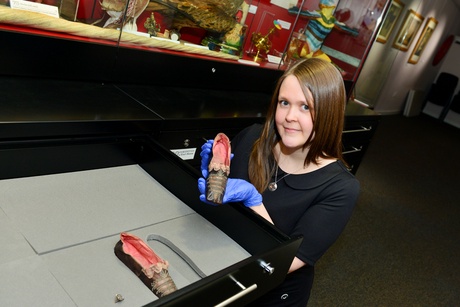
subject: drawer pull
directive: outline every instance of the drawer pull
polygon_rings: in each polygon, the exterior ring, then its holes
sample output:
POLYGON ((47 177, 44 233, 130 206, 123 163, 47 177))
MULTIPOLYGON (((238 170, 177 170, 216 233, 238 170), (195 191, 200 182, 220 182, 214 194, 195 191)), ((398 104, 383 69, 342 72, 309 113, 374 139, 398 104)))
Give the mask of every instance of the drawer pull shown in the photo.
POLYGON ((372 130, 372 126, 368 127, 361 126, 361 129, 345 130, 344 129, 343 133, 349 133, 366 132, 372 130))
POLYGON ((254 284, 248 287, 247 288, 234 278, 231 275, 230 278, 243 290, 232 296, 220 303, 214 306, 217 307, 221 307, 226 306, 231 303, 235 301, 245 295, 257 289, 257 284, 254 284))
POLYGON ((342 154, 348 154, 362 151, 362 146, 358 147, 360 148, 352 147, 353 149, 351 150, 342 152, 342 154))
POLYGON ((269 274, 269 275, 273 274, 273 273, 275 269, 276 268, 274 268, 269 264, 271 263, 266 263, 265 261, 261 260, 259 262, 260 266, 264 269, 264 272, 269 274))

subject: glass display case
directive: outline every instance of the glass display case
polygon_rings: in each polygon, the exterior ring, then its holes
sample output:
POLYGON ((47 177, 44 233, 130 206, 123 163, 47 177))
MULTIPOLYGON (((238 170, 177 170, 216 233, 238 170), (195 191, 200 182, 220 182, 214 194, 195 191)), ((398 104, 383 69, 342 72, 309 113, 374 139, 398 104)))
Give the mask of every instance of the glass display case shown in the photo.
MULTIPOLYGON (((75 75, 76 66, 82 64, 88 72, 92 73, 96 65, 99 71, 94 78, 111 79, 114 71, 119 79, 124 73, 134 75, 132 82, 171 84, 167 70, 174 70, 183 77, 178 81, 192 82, 200 74, 189 60, 194 59, 200 63, 222 63, 239 68, 249 66, 268 71, 282 71, 300 58, 319 57, 332 61, 341 70, 348 89, 352 88, 380 26, 381 20, 390 0, 301 0, 297 1, 281 0, 108 0, 48 0, 42 1, 0 0, 0 34, 7 48, 2 50, 2 58, 15 62, 0 68, 1 74, 39 74, 30 68, 28 57, 34 58, 35 66, 44 69, 37 62, 45 61, 44 67, 50 67, 46 56, 34 57, 35 51, 40 55, 38 49, 48 46, 47 53, 53 57, 53 63, 65 63, 69 79, 75 75), (24 46, 28 51, 10 46, 10 41, 25 40, 24 46), (64 51, 59 51, 62 45, 67 45, 64 51), (69 49, 79 49, 72 52, 68 53, 69 49), (138 70, 147 70, 139 75, 138 70)), ((245 87, 242 83, 252 81, 254 76, 240 80, 221 80, 228 87, 245 87)), ((274 80, 280 73, 268 72, 274 80)), ((54 76, 59 73, 42 72, 46 76, 54 76)), ((212 73, 216 72, 216 67, 211 67, 212 73)), ((241 75, 246 75, 243 68, 241 75)), ((124 81, 131 81, 127 76, 124 81)), ((261 82, 267 81, 262 77, 261 82)))

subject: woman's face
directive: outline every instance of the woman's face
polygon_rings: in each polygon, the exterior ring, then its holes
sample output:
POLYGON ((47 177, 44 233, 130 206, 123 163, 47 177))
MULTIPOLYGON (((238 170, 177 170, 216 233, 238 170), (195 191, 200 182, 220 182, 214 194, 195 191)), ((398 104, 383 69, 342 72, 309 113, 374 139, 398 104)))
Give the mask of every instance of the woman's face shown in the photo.
POLYGON ((307 103, 307 99, 311 101, 313 100, 311 93, 309 92, 309 97, 305 97, 304 94, 296 77, 292 75, 288 75, 284 80, 281 85, 279 92, 278 101, 275 117, 275 123, 283 144, 287 149, 294 150, 302 149, 303 146, 306 142, 312 132, 313 127, 312 112, 307 103))

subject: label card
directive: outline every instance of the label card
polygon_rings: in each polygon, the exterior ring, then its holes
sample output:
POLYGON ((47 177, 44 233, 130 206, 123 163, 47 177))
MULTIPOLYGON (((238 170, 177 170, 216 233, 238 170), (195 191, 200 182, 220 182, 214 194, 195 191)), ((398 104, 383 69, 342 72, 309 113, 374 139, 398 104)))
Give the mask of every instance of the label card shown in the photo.
POLYGON ((10 0, 10 8, 15 9, 29 11, 39 13, 51 16, 57 18, 59 18, 59 10, 57 6, 48 5, 39 3, 21 0, 10 0))
POLYGON ((171 151, 183 160, 193 160, 194 156, 195 156, 196 148, 189 148, 185 149, 171 149, 171 151))

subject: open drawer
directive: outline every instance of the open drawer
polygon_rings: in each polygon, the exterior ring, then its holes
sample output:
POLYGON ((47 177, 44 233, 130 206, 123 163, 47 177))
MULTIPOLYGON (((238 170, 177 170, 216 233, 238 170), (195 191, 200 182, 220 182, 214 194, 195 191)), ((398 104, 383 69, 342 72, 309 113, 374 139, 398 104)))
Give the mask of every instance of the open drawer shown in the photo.
POLYGON ((124 299, 119 305, 140 306, 189 306, 243 305, 255 299, 283 281, 302 238, 289 238, 250 210, 239 204, 216 207, 205 205, 199 201, 197 187, 198 172, 148 136, 142 134, 62 139, 25 140, 0 143, 0 191, 3 199, 0 205, 0 241, 7 247, 0 259, 0 286, 4 291, 0 299, 0 305, 33 305, 45 302, 49 306, 114 306, 116 294, 121 294, 124 299), (153 250, 170 263, 169 271, 179 290, 159 300, 115 255, 113 249, 122 231, 137 235, 151 246, 153 250))

